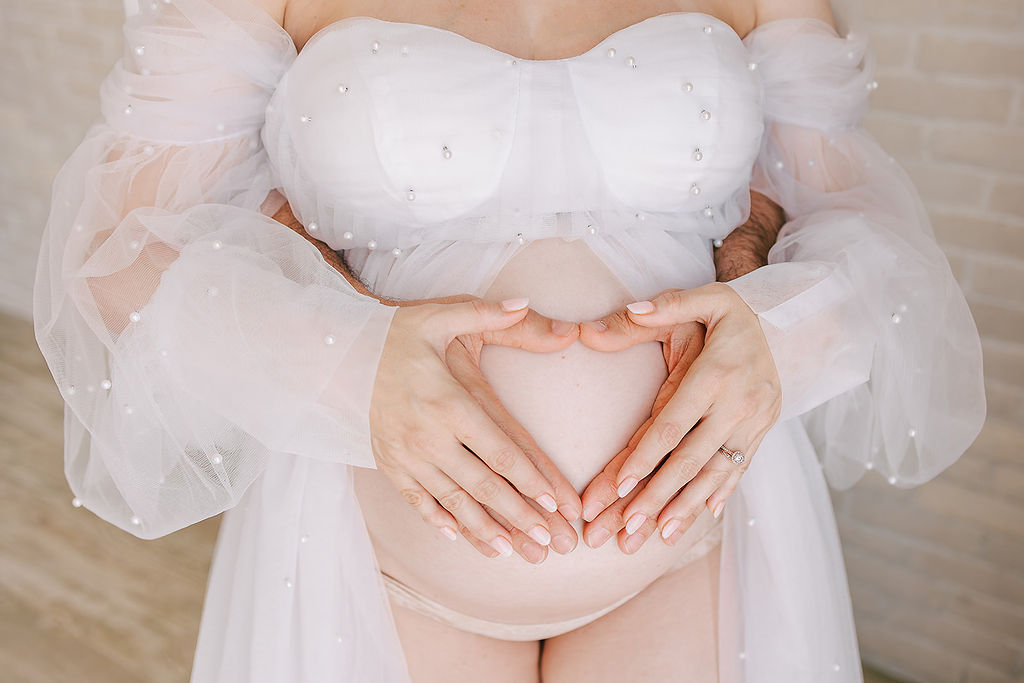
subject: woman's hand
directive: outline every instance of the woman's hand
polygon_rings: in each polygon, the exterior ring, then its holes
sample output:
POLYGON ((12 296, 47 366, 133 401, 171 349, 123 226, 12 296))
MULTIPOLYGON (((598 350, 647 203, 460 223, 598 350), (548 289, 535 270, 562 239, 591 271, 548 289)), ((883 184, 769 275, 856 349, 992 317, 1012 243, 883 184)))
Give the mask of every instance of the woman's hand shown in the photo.
POLYGON ((693 333, 692 323, 701 323, 706 329, 703 347, 681 378, 675 375, 676 385, 662 388, 672 396, 658 395, 663 406, 639 431, 625 451, 615 458, 584 493, 586 517, 597 521, 593 511, 611 504, 613 510, 603 524, 584 533, 591 545, 596 531, 613 527, 615 521, 624 521, 626 534, 619 539, 624 552, 635 552, 656 528, 667 542, 674 543, 697 518, 705 504, 717 518, 766 433, 777 421, 781 407, 781 391, 778 375, 758 318, 732 288, 716 282, 691 290, 666 290, 650 301, 630 303, 626 310, 601 319, 607 329, 587 323, 581 327, 580 341, 594 349, 612 351, 640 342, 656 340, 673 345, 693 333), (738 465, 717 450, 722 446, 744 453, 744 461, 738 465), (608 493, 614 484, 614 498, 608 493), (625 505, 617 501, 630 497, 625 505))
MULTIPOLYGON (((569 323, 568 335, 559 335, 551 328, 554 322, 528 309, 527 299, 510 299, 500 303, 471 298, 454 303, 424 302, 400 307, 393 317, 379 362, 370 408, 371 439, 377 464, 426 521, 453 539, 459 527, 486 543, 497 554, 510 555, 514 549, 509 529, 518 529, 542 547, 552 542, 548 522, 523 496, 535 500, 544 510, 553 513, 557 510, 556 490, 521 447, 501 429, 452 373, 446 358, 448 347, 461 336, 479 337, 479 343, 506 345, 542 353, 564 349, 576 339, 578 327, 569 323)), ((571 486, 565 481, 560 492, 564 499, 571 486)))
MULTIPOLYGON (((464 335, 457 338, 446 350, 446 360, 450 371, 484 409, 488 415, 530 458, 555 489, 555 498, 559 503, 558 512, 539 510, 547 522, 552 538, 550 547, 561 554, 566 554, 575 548, 578 540, 576 532, 570 523, 581 516, 579 496, 571 484, 542 450, 530 434, 506 409, 480 370, 480 356, 484 341, 483 335, 464 335)), ((492 516, 510 531, 515 551, 530 563, 538 563, 546 559, 547 549, 510 525, 493 510, 488 510, 492 516)), ((548 320, 532 310, 519 325, 531 346, 549 336, 551 332, 548 320)), ((483 554, 493 556, 494 551, 464 527, 463 534, 483 554)), ((578 328, 570 332, 574 338, 578 328)))
MULTIPOLYGON (((479 370, 479 353, 483 343, 505 343, 536 352, 555 351, 570 345, 578 337, 578 327, 575 323, 557 322, 525 308, 519 321, 504 329, 459 335, 445 348, 444 359, 450 373, 479 404, 490 420, 497 424, 545 478, 551 487, 538 495, 548 509, 540 505, 531 506, 542 517, 551 536, 551 547, 561 553, 571 552, 577 541, 576 532, 569 523, 580 517, 582 504, 574 488, 542 451, 525 429, 507 412, 479 370), (544 494, 552 491, 556 512, 544 494)), ((399 472, 390 472, 378 455, 378 466, 395 482, 405 497, 429 521, 436 521, 439 530, 454 541, 456 525, 476 549, 490 558, 507 552, 507 547, 493 535, 496 529, 491 523, 457 524, 451 517, 452 510, 438 509, 438 499, 426 496, 420 484, 405 486, 410 480, 399 472)), ((326 260, 361 293, 375 297, 383 303, 405 308, 423 305, 475 304, 476 297, 462 295, 429 300, 403 301, 389 300, 372 293, 353 275, 339 255, 325 243, 309 235, 285 202, 274 211, 273 218, 292 229, 316 246, 326 260)), ((536 541, 508 521, 513 515, 504 516, 492 506, 482 508, 509 533, 513 549, 529 562, 538 563, 547 557, 543 534, 535 535, 536 541)), ((476 456, 460 447, 453 451, 460 458, 480 464, 476 456)), ((481 501, 475 500, 462 508, 472 508, 478 522, 488 520, 478 517, 481 501)), ((507 450, 499 452, 499 459, 504 462, 519 455, 507 450)), ((519 476, 525 478, 533 476, 528 465, 519 468, 519 476)), ((507 488, 508 482, 490 479, 498 491, 507 488)), ((487 419, 474 410, 475 417, 487 428, 487 419)), ((533 478, 533 487, 545 488, 533 478)))

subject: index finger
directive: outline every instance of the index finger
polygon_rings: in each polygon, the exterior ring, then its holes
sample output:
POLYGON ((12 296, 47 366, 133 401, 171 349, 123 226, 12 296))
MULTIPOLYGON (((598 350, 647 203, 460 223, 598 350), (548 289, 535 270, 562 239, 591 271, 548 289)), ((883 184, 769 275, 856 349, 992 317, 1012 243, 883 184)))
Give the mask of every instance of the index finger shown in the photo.
POLYGON ((706 388, 715 385, 702 377, 696 362, 681 379, 675 392, 662 409, 654 418, 632 452, 622 465, 616 479, 617 494, 621 497, 625 496, 665 458, 708 411, 713 403, 711 391, 706 388))
POLYGON ((557 509, 567 521, 571 522, 579 518, 582 513, 582 503, 575 489, 565 476, 542 450, 529 433, 506 409, 476 364, 471 359, 468 354, 455 352, 448 355, 448 362, 453 375, 487 415, 524 454, 552 489, 554 506, 549 504, 553 501, 535 499, 546 511, 553 512, 557 509))

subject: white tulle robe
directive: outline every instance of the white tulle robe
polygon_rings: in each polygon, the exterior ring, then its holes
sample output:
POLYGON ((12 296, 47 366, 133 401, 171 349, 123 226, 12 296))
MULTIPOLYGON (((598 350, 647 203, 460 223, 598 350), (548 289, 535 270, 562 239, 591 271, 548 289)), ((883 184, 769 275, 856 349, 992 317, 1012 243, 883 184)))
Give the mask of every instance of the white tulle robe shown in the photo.
MULTIPOLYGON (((752 146, 719 144, 724 170, 704 186, 710 214, 657 204, 651 176, 606 175, 618 194, 579 181, 562 188, 574 203, 595 209, 552 222, 551 197, 528 185, 480 197, 472 221, 456 197, 376 212, 328 195, 320 176, 347 170, 302 162, 314 153, 278 111, 301 99, 294 43, 273 19, 244 0, 166 0, 145 5, 125 23, 125 53, 101 87, 102 121, 94 125, 58 174, 40 255, 34 309, 37 340, 65 400, 65 475, 84 508, 140 538, 156 538, 224 511, 191 678, 194 683, 258 681, 397 683, 409 678, 351 479, 351 467, 374 467, 367 412, 379 354, 395 310, 353 290, 302 237, 267 217, 270 191, 280 188, 308 229, 315 222, 332 248, 343 249, 360 276, 382 295, 422 298, 462 292, 480 294, 520 244, 510 236, 583 238, 638 299, 712 280, 710 244, 745 219, 750 187, 781 203, 789 218, 765 267, 730 283, 759 315, 783 382, 784 416, 764 441, 726 507, 720 602, 720 680, 729 682, 860 681, 861 675, 848 589, 826 483, 847 488, 870 468, 900 487, 922 484, 962 455, 984 420, 980 343, 973 322, 911 182, 859 124, 871 92, 873 64, 863 32, 841 36, 820 20, 788 19, 766 23, 712 55, 693 54, 695 74, 715 70, 720 105, 734 92, 755 99, 730 121, 752 146), (650 208, 639 226, 629 198, 650 208), (743 76, 716 64, 743 59, 743 76), (347 247, 346 229, 364 241, 347 247)), ((450 60, 483 65, 509 56, 451 34, 391 23, 450 60)), ((564 65, 577 81, 581 115, 592 124, 620 105, 590 70, 596 50, 564 65)), ((615 39, 658 41, 674 21, 647 21, 618 33, 615 39)), ((595 146, 605 162, 631 158, 598 135, 595 146)), ((489 112, 499 117, 509 103, 498 89, 489 112)))

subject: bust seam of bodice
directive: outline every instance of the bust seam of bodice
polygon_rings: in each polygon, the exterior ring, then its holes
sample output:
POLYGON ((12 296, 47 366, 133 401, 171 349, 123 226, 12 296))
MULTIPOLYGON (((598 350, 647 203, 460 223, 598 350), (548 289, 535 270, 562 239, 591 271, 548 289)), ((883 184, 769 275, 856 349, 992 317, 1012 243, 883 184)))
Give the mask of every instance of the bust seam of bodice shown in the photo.
POLYGON ((621 37, 655 20, 663 20, 670 17, 684 16, 704 19, 725 28, 738 42, 744 41, 732 26, 723 20, 707 13, 694 11, 674 11, 654 15, 627 25, 609 34, 591 48, 579 54, 557 59, 534 59, 519 57, 498 49, 488 44, 477 41, 461 33, 442 27, 415 22, 392 21, 365 15, 357 15, 346 17, 330 22, 314 33, 305 43, 300 54, 320 37, 335 30, 340 30, 352 22, 365 21, 403 26, 415 27, 419 29, 444 33, 457 39, 486 49, 508 59, 530 64, 565 64, 581 60, 594 54, 608 42, 621 37))

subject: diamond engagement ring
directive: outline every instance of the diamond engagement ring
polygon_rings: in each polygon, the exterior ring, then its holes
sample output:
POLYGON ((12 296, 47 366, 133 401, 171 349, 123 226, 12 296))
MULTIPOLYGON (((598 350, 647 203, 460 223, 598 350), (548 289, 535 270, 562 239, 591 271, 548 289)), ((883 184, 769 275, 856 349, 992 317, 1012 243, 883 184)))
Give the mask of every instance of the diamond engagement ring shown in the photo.
POLYGON ((736 464, 741 464, 745 461, 745 456, 743 452, 738 450, 731 450, 723 445, 717 450, 729 459, 736 464))

